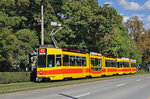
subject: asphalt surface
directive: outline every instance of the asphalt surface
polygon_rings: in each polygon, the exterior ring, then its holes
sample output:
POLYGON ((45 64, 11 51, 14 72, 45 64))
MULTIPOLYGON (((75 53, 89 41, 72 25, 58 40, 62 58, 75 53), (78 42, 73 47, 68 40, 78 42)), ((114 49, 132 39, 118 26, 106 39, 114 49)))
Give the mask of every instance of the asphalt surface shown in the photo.
POLYGON ((30 91, 15 93, 8 94, 4 95, 0 95, 0 99, 150 99, 150 74, 146 75, 133 77, 123 78, 108 80, 92 82, 79 84, 57 87, 42 89, 38 90, 30 91))

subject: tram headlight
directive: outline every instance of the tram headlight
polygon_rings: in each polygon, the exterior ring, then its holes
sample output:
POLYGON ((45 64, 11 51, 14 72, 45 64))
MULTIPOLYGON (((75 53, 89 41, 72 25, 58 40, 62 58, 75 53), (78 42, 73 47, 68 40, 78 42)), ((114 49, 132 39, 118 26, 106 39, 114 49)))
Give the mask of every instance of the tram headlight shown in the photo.
POLYGON ((40 72, 41 76, 43 73, 41 70, 40 72))

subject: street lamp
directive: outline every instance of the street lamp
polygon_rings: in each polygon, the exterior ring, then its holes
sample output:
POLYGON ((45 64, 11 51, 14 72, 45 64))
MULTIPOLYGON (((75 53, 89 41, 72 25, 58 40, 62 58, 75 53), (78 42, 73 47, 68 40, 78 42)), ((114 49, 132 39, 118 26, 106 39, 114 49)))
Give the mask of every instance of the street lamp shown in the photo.
POLYGON ((106 2, 105 1, 104 6, 107 6, 111 4, 110 2, 106 2))

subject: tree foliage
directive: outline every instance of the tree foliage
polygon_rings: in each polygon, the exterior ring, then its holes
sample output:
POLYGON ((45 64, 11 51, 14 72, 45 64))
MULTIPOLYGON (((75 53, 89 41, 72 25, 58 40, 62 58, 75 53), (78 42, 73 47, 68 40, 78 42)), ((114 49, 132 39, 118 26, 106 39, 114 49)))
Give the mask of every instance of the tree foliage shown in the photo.
POLYGON ((139 55, 142 57, 140 57, 143 63, 142 65, 144 66, 144 64, 148 63, 150 61, 148 57, 149 57, 149 47, 150 47, 148 43, 150 43, 149 41, 150 41, 149 35, 149 31, 150 30, 146 31, 143 25, 143 22, 136 16, 132 16, 134 17, 130 17, 125 24, 125 26, 131 37, 133 42, 135 42, 135 43, 137 47, 139 52, 137 56, 139 55))
POLYGON ((49 35, 53 28, 58 29, 58 27, 51 26, 51 22, 55 22, 59 23, 63 25, 63 29, 56 34, 55 37, 58 43, 58 47, 66 47, 83 50, 90 52, 91 51, 99 52, 103 54, 107 54, 116 56, 121 57, 134 58, 141 64, 141 58, 140 53, 137 49, 136 42, 132 41, 132 37, 128 33, 122 24, 123 18, 113 7, 103 6, 104 7, 99 6, 97 0, 1 0, 0 3, 0 35, 0 66, 4 68, 4 70, 16 70, 20 67, 24 68, 28 66, 28 55, 33 52, 37 44, 40 44, 41 26, 40 28, 41 23, 40 18, 41 20, 41 2, 44 6, 44 40, 45 44, 53 44, 51 39, 50 39, 49 35))
POLYGON ((143 46, 142 43, 143 45, 142 41, 143 43, 142 37, 145 32, 146 32, 144 27, 143 26, 143 22, 136 16, 132 16, 134 17, 129 18, 125 24, 125 26, 133 40, 134 40, 138 48, 138 49, 142 51, 143 49, 142 50, 143 46))
POLYGON ((144 35, 143 38, 144 38, 143 41, 144 45, 143 43, 144 46, 143 47, 144 51, 143 49, 143 55, 142 60, 143 58, 143 64, 146 65, 148 63, 150 63, 150 30, 147 30, 144 35))

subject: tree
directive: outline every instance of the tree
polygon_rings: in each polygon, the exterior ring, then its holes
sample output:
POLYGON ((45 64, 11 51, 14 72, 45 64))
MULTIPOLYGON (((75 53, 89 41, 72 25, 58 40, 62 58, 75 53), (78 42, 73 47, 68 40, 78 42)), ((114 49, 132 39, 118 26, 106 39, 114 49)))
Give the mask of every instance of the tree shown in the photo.
POLYGON ((34 49, 36 44, 38 44, 37 38, 37 34, 36 33, 32 27, 33 25, 29 22, 32 22, 33 17, 32 16, 33 13, 31 9, 30 4, 33 4, 28 0, 4 0, 0 1, 0 7, 2 8, 0 12, 0 18, 1 36, 1 41, 2 39, 1 46, 1 54, 0 52, 1 57, 4 57, 1 60, 1 66, 3 67, 3 71, 9 71, 18 70, 18 66, 23 66, 21 67, 27 66, 28 60, 28 54, 33 52, 34 49), (8 52, 6 51, 7 49, 8 51, 8 52), (7 38, 6 36, 7 34, 7 38))
POLYGON ((28 62, 29 54, 33 53, 33 49, 36 45, 37 43, 38 45, 38 39, 36 35, 35 36, 35 31, 32 31, 28 29, 20 29, 22 30, 18 30, 16 33, 16 37, 18 38, 19 43, 16 49, 17 53, 16 57, 15 57, 17 61, 18 59, 19 64, 17 65, 20 66, 20 67, 25 69, 26 66, 27 68, 29 64, 28 62))
POLYGON ((145 32, 145 28, 143 26, 143 22, 136 16, 132 16, 134 17, 129 18, 125 24, 125 26, 129 34, 135 42, 139 50, 142 51, 143 50, 143 46, 142 43, 143 45, 142 41, 143 43, 142 38, 144 37, 142 37, 145 32))
MULTIPOLYGON (((24 69, 28 64, 28 55, 34 51, 36 44, 40 44, 41 38, 41 26, 40 28, 41 22, 40 23, 41 16, 41 2, 44 6, 44 40, 45 44, 52 44, 52 41, 49 36, 50 33, 53 28, 59 28, 57 27, 53 27, 50 25, 52 21, 63 24, 63 28, 60 32, 55 35, 58 42, 58 47, 66 47, 83 50, 90 52, 90 51, 99 52, 103 54, 116 55, 114 56, 134 58, 140 57, 138 53, 137 48, 131 37, 129 35, 122 24, 122 16, 118 14, 118 13, 113 7, 103 6, 104 7, 99 6, 97 0, 0 0, 0 6, 2 9, 0 12, 0 22, 1 32, 6 31, 0 35, 3 42, 9 43, 10 48, 15 48, 9 51, 12 53, 2 54, 6 53, 5 49, 9 48, 5 43, 0 44, 2 45, 0 54, 1 60, 2 65, 6 65, 11 67, 10 70, 17 70, 18 66, 22 66, 24 69), (9 39, 3 35, 7 35, 6 34, 10 36, 12 43, 14 40, 14 44, 5 40, 9 39), (4 60, 7 56, 11 56, 9 60, 4 60)), ((137 59, 139 63, 141 58, 137 59)), ((144 39, 140 39, 141 41, 144 39)))
POLYGON ((0 28, 0 71, 9 71, 15 68, 16 68, 16 66, 14 67, 11 66, 17 61, 14 59, 14 55, 13 55, 16 51, 15 52, 16 48, 16 47, 18 43, 18 38, 17 40, 16 36, 12 35, 11 31, 13 30, 6 28, 8 27, 2 27, 4 28, 0 28))
POLYGON ((144 43, 144 47, 143 45, 144 48, 143 55, 143 62, 144 66, 148 63, 150 62, 150 29, 146 31, 144 35, 144 41, 143 39, 144 43))

